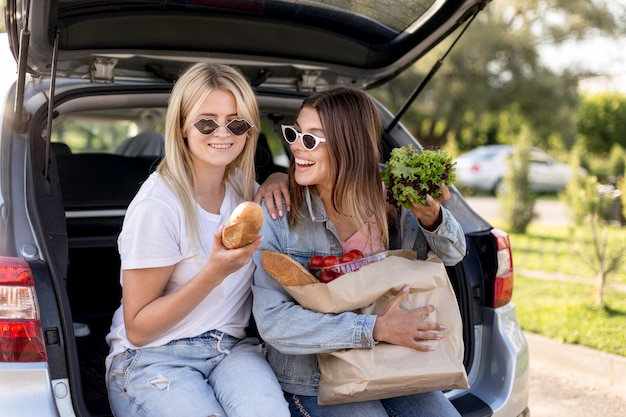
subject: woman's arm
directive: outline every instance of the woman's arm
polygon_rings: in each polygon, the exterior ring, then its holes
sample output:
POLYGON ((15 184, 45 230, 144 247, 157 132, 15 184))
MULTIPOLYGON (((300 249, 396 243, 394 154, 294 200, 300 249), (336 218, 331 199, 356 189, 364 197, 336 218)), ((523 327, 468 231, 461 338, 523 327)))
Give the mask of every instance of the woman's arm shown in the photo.
POLYGON ((289 231, 288 216, 272 221, 267 210, 266 216, 261 233, 263 237, 260 251, 253 256, 256 266, 253 288, 253 312, 260 335, 267 342, 283 353, 292 354, 309 354, 329 352, 346 348, 367 348, 375 345, 372 335, 375 317, 370 315, 358 315, 350 312, 339 314, 330 314, 318 313, 304 308, 295 302, 282 286, 263 269, 260 259, 260 252, 267 249, 282 252, 291 245, 289 231))
POLYGON ((404 219, 402 225, 402 232, 405 236, 402 243, 405 243, 407 237, 413 241, 413 248, 417 251, 419 259, 426 259, 428 248, 434 252, 446 265, 455 265, 464 258, 466 250, 465 236, 461 226, 449 210, 440 204, 450 198, 450 191, 442 182, 441 187, 442 192, 440 197, 435 199, 427 195, 427 205, 416 204, 411 208, 411 212, 417 221, 418 227, 412 227, 410 219, 404 219), (421 229, 421 233, 411 233, 412 229, 417 232, 417 228, 421 229), (426 240, 427 248, 421 241, 426 240))
POLYGON ((238 249, 226 249, 221 242, 222 229, 214 232, 213 249, 206 264, 193 278, 176 290, 164 296, 165 289, 176 265, 152 268, 124 269, 123 274, 123 283, 122 288, 124 319, 127 336, 132 343, 137 346, 144 346, 170 329, 186 316, 216 287, 229 275, 244 266, 250 259, 253 253, 259 249, 261 237, 251 244, 238 249))

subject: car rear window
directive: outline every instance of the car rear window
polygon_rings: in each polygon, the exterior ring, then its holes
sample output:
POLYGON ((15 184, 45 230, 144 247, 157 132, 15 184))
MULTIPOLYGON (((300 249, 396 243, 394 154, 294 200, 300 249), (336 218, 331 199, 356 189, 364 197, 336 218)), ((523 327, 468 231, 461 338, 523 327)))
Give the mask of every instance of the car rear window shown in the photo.
POLYGON ((54 120, 52 134, 52 142, 62 143, 66 145, 72 153, 96 153, 127 154, 127 156, 157 156, 161 154, 165 109, 157 108, 137 108, 131 109, 126 108, 118 110, 103 110, 66 114, 54 120), (145 153, 139 152, 139 146, 132 146, 133 141, 144 141, 145 153))
POLYGON ((192 12, 249 14, 254 16, 275 17, 278 10, 284 19, 284 13, 290 13, 294 16, 305 14, 310 14, 315 11, 320 12, 319 16, 325 19, 338 19, 345 23, 345 15, 360 16, 373 23, 384 26, 396 32, 411 31, 411 27, 434 6, 442 3, 435 0, 380 0, 376 1, 330 0, 313 1, 309 0, 280 0, 231 1, 217 0, 212 1, 202 0, 172 0, 165 2, 161 0, 144 0, 140 2, 89 0, 60 0, 59 17, 76 17, 82 14, 115 12, 119 13, 132 12, 192 12))

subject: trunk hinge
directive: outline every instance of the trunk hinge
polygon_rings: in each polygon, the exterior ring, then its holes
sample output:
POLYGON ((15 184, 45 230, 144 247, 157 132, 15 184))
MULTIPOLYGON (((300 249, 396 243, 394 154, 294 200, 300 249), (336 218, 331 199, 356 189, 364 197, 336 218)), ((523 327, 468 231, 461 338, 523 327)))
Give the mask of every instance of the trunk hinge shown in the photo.
POLYGON ((54 105, 56 78, 58 55, 59 29, 55 27, 54 34, 54 39, 50 83, 48 100, 47 123, 45 137, 45 152, 44 173, 44 177, 47 178, 49 167, 51 142, 52 122, 54 105))
POLYGON ((305 70, 301 75, 300 81, 298 83, 298 87, 299 91, 306 90, 314 90, 317 84, 317 82, 321 75, 321 71, 315 70, 305 70))
POLYGON ((487 2, 483 1, 476 9, 468 20, 463 28, 448 48, 444 53, 443 56, 438 59, 429 72, 419 85, 415 88, 407 100, 403 105, 389 125, 385 128, 385 132, 388 133, 396 126, 401 118, 406 112, 426 85, 436 73, 442 65, 444 60, 478 14, 484 7, 487 2))
POLYGON ((114 69, 118 62, 118 59, 112 58, 98 57, 94 57, 91 62, 91 82, 101 81, 110 82, 114 82, 114 69))

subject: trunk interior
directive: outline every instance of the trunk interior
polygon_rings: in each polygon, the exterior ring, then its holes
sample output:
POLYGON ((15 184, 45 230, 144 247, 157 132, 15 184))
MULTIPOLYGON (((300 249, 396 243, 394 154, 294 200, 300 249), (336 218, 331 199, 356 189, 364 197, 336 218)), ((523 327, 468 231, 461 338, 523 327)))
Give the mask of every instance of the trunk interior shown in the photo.
MULTIPOLYGON (((104 360, 109 350, 105 340, 114 311, 118 308, 121 297, 120 278, 120 262, 117 247, 117 239, 123 220, 123 211, 131 200, 142 182, 157 165, 154 159, 139 157, 129 157, 107 154, 73 154, 61 145, 55 143, 52 150, 53 166, 57 169, 66 215, 66 226, 68 241, 68 267, 66 288, 73 319, 84 404, 92 416, 111 416, 104 379, 104 360)), ((481 283, 473 283, 465 262, 447 270, 459 301, 464 323, 469 324, 468 319, 472 317, 473 304, 471 287, 481 283)), ((268 174, 281 168, 269 162, 270 149, 263 149, 263 141, 258 152, 257 166, 259 173, 259 181, 263 181, 268 174)), ((468 370, 473 352, 472 348, 473 326, 467 325, 463 331, 466 346, 465 363, 468 370)), ((474 252, 469 241, 467 250, 474 252)))

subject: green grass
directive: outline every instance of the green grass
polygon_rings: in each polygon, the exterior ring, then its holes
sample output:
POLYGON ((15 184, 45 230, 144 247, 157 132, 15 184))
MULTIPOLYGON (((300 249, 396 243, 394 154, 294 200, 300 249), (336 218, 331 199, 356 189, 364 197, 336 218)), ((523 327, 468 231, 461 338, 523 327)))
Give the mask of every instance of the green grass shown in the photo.
MULTIPOLYGON (((516 307, 518 320, 523 330, 531 332, 566 343, 577 344, 610 353, 626 356, 626 292, 622 288, 626 283, 626 262, 616 271, 608 276, 604 299, 605 305, 600 308, 594 308, 595 280, 595 272, 583 262, 576 248, 577 242, 572 242, 571 233, 567 227, 555 227, 530 224, 526 234, 510 234, 514 266, 516 270, 514 293, 513 297, 516 307), (621 290, 612 285, 623 285, 621 290)), ((612 228, 610 233, 615 234, 616 242, 622 242, 626 235, 626 228, 612 228)))
MULTIPOLYGON (((626 356, 626 258, 618 270, 608 275, 603 307, 594 308, 596 272, 581 259, 579 238, 573 238, 571 229, 566 226, 549 226, 531 222, 525 234, 509 233, 513 254, 513 261, 516 272, 513 299, 516 306, 517 318, 523 330, 535 333, 561 342, 581 345, 609 353, 626 356)), ((626 227, 611 227, 609 237, 611 251, 626 245, 626 227)), ((501 224, 491 219, 493 226, 506 230, 501 224)))
MULTIPOLYGON (((580 242, 571 240, 569 228, 530 224, 526 234, 509 234, 513 251, 513 259, 515 268, 527 271, 539 271, 552 273, 564 276, 573 280, 580 281, 593 285, 596 274, 594 270, 583 261, 581 256, 578 252, 580 242)), ((608 284, 626 284, 626 259, 618 270, 608 275, 608 284)), ((626 228, 619 228, 611 227, 611 236, 613 245, 626 241, 626 228)))
POLYGON ((515 286, 513 298, 516 306, 517 318, 521 326, 525 330, 567 343, 578 344, 606 352, 626 356, 626 293, 608 289, 605 299, 605 306, 601 308, 593 308, 593 288, 586 284, 575 282, 546 280, 517 275, 515 279, 515 286))

